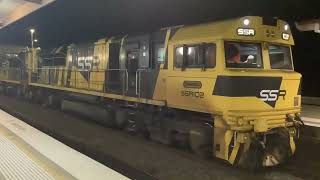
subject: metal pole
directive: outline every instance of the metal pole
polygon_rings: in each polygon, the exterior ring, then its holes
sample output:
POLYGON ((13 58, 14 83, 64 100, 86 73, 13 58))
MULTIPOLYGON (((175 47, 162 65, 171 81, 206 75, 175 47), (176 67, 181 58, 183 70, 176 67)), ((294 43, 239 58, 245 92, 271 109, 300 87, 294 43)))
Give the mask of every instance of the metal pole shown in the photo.
POLYGON ((33 36, 33 32, 31 32, 31 44, 32 50, 34 47, 34 43, 33 36))

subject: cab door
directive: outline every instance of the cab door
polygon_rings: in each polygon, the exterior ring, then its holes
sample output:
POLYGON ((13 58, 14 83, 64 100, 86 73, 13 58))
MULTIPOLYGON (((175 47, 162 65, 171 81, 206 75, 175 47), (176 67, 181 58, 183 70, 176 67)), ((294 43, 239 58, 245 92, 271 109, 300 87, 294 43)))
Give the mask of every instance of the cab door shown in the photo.
POLYGON ((128 88, 127 95, 132 96, 136 96, 137 77, 137 71, 139 68, 139 51, 129 51, 128 53, 127 51, 126 68, 128 72, 128 88))
POLYGON ((216 70, 217 49, 216 43, 212 42, 206 43, 179 44, 170 45, 169 50, 169 57, 171 57, 171 62, 169 59, 169 70, 167 86, 167 98, 168 106, 194 111, 203 112, 209 112, 211 108, 212 103, 210 102, 212 97, 212 93, 215 81, 217 75, 216 70))

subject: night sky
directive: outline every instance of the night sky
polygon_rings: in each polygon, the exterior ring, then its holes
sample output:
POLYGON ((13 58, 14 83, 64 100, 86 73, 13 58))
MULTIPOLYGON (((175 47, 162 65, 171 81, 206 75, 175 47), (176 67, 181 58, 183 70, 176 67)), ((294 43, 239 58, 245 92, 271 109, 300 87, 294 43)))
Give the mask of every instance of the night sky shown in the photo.
POLYGON ((302 73, 304 77, 303 94, 311 96, 320 96, 320 84, 319 82, 320 72, 317 67, 320 67, 320 34, 316 34, 312 32, 297 32, 293 26, 293 22, 299 20, 313 18, 320 18, 320 2, 308 0, 198 0, 56 0, 58 1, 46 7, 1 30, 0 31, 0 44, 9 44, 28 45, 30 37, 29 30, 31 26, 37 30, 36 35, 41 47, 46 48, 58 46, 62 44, 67 44, 81 42, 93 42, 99 38, 128 33, 148 32, 163 27, 182 24, 192 24, 235 17, 251 15, 278 17, 291 23, 296 41, 296 46, 294 49, 294 54, 296 70, 302 73))

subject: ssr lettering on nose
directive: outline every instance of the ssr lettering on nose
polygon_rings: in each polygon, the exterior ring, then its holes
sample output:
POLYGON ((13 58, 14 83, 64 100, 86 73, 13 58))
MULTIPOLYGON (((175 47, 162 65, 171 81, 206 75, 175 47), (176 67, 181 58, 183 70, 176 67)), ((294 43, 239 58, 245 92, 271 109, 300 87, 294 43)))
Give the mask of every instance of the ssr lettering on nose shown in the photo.
POLYGON ((264 90, 260 91, 260 99, 264 101, 272 102, 277 101, 281 96, 285 101, 285 97, 287 93, 286 94, 286 90, 264 90))

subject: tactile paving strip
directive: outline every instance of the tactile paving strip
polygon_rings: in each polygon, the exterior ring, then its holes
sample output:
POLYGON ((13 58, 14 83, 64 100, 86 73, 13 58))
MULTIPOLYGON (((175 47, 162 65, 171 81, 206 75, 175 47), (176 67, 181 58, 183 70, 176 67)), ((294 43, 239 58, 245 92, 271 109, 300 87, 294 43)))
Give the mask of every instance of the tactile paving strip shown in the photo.
POLYGON ((31 159, 15 145, 10 142, 6 137, 0 134, 0 171, 3 177, 8 180, 53 180, 55 179, 51 176, 45 171, 40 167, 31 159))

